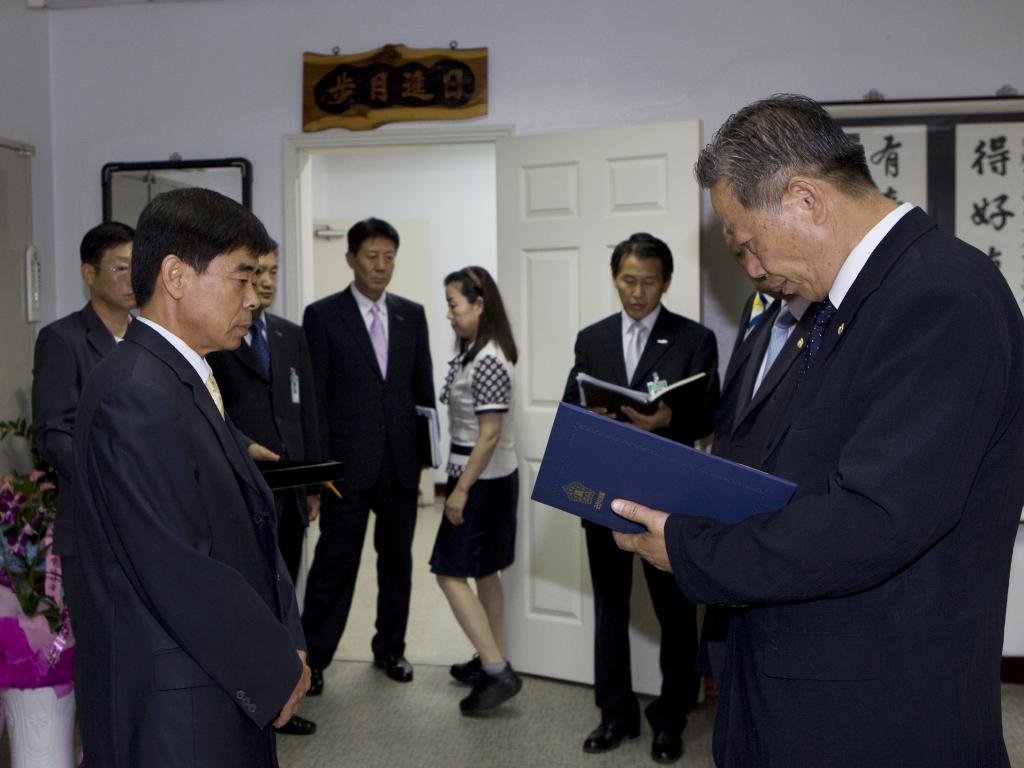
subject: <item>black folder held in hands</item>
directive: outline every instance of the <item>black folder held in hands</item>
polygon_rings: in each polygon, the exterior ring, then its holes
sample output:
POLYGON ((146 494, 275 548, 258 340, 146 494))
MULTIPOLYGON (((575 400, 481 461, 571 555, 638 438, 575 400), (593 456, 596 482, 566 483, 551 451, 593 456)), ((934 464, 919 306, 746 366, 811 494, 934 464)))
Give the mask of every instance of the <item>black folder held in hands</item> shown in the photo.
POLYGON ((305 462, 283 460, 279 461, 257 461, 256 465, 270 489, 275 491, 298 487, 313 487, 322 483, 338 481, 343 478, 342 465, 339 461, 313 462, 305 462))
POLYGON ((609 506, 615 498, 627 499, 667 513, 708 517, 727 523, 737 523, 751 516, 778 510, 787 504, 797 487, 793 482, 708 454, 576 406, 562 403, 558 408, 531 498, 620 532, 641 533, 646 529, 615 514, 609 506))

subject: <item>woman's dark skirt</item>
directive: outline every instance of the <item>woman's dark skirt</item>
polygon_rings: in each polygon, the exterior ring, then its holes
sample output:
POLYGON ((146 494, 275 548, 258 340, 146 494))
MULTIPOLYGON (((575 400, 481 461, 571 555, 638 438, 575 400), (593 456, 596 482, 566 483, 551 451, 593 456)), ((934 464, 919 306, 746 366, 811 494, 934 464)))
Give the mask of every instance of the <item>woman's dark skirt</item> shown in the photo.
MULTIPOLYGON (((464 511, 464 524, 456 527, 443 516, 430 560, 431 571, 436 574, 455 577, 472 578, 487 576, 508 567, 514 560, 518 495, 518 470, 503 477, 476 481, 470 490, 464 511)), ((449 476, 446 486, 446 497, 453 489, 458 478, 449 476)))

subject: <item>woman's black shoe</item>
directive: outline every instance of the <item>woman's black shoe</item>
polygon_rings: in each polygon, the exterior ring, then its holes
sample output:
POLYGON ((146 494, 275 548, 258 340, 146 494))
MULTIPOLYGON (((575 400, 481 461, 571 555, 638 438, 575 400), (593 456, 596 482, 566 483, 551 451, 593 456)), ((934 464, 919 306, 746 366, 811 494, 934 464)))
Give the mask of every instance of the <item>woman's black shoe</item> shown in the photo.
POLYGON ((475 685, 483 672, 482 665, 478 655, 474 655, 472 659, 465 663, 451 665, 450 670, 451 676, 457 681, 471 685, 475 685))
POLYGON ((495 676, 482 672, 469 695, 460 701, 460 709, 463 714, 473 714, 491 709, 516 695, 522 689, 522 682, 509 663, 505 668, 495 676))

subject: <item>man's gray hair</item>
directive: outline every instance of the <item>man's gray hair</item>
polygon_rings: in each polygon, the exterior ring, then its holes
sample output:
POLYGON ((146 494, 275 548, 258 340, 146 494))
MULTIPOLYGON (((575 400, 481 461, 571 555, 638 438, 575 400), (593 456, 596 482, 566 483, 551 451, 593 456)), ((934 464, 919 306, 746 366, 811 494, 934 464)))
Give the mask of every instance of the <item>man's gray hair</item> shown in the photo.
POLYGON ((858 196, 875 187, 866 160, 863 146, 839 127, 825 109, 808 97, 792 94, 777 94, 747 106, 730 116, 702 151, 694 167, 695 178, 703 188, 711 189, 718 181, 727 180, 731 192, 745 209, 778 210, 785 187, 793 176, 802 175, 829 180, 845 193, 858 196))

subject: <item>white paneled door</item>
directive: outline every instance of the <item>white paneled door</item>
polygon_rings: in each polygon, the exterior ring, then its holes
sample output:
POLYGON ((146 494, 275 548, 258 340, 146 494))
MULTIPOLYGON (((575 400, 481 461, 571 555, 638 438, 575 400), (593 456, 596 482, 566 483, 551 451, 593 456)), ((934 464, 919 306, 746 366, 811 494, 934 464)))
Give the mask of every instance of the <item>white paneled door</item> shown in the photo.
MULTIPOLYGON (((498 143, 498 277, 521 353, 517 370, 515 419, 521 478, 516 564, 504 575, 509 656, 518 669, 528 673, 592 683, 594 618, 584 536, 577 518, 529 500, 551 424, 573 360, 573 343, 578 330, 620 309, 610 277, 609 258, 614 245, 638 231, 650 232, 670 244, 676 269, 665 303, 670 309, 698 320, 700 192, 691 172, 700 144, 700 122, 683 122, 500 139, 498 143)), ((638 691, 657 691, 659 683, 656 630, 635 630, 632 637, 634 681, 638 691)), ((644 613, 636 595, 646 590, 634 588, 634 607, 644 613)))

